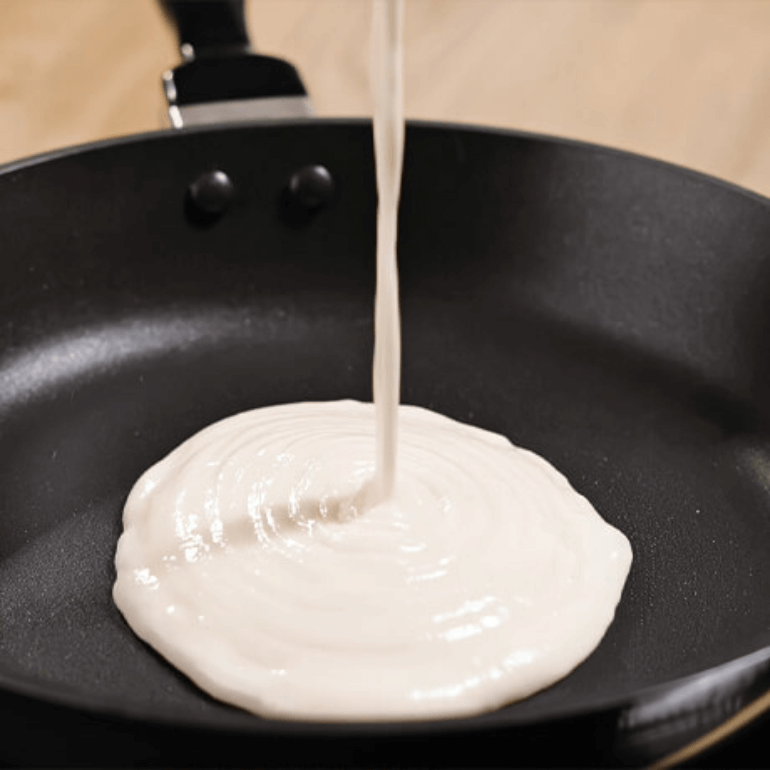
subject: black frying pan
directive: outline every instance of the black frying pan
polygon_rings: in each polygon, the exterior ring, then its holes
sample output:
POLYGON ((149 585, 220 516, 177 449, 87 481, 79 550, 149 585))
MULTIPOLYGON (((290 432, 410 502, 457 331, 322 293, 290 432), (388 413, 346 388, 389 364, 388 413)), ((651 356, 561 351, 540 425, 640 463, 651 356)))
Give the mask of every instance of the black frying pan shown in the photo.
MULTIPOLYGON (((196 765, 581 765, 646 763, 669 755, 754 705, 761 712, 770 682, 770 378, 770 202, 702 175, 607 149, 509 132, 414 124, 408 129, 400 239, 404 342, 403 399, 498 432, 550 459, 632 542, 636 559, 615 621, 597 652, 566 680, 526 701, 474 719, 411 724, 321 725, 264 721, 209 699, 132 635, 112 603, 113 558, 125 496, 140 473, 189 435, 216 419, 253 407, 307 399, 370 398, 375 194, 370 126, 364 122, 308 121, 156 134, 69 150, 12 165, 0 174, 0 706, 3 728, 0 756, 7 764, 196 765), (236 194, 216 215, 190 200, 189 184, 216 167, 230 175, 236 194), (335 179, 334 193, 318 208, 287 186, 295 171, 321 163, 335 179)), ((721 762, 767 764, 756 736, 726 747, 721 762)))

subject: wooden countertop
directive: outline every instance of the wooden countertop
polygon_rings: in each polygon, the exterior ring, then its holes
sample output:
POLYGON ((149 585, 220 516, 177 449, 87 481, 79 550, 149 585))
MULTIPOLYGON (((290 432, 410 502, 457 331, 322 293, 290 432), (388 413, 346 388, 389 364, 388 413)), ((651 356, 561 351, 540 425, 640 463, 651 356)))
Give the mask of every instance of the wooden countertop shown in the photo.
MULTIPOLYGON (((489 124, 573 137, 636 151, 702 170, 770 195, 770 3, 766 0, 407 0, 406 111, 409 117, 489 124)), ((165 110, 160 87, 160 72, 179 61, 175 41, 153 0, 0 0, 0 163, 61 146, 160 128, 165 110)), ((287 58, 300 68, 321 116, 366 115, 370 112, 367 81, 369 5, 365 0, 250 0, 248 23, 259 50, 287 58)))

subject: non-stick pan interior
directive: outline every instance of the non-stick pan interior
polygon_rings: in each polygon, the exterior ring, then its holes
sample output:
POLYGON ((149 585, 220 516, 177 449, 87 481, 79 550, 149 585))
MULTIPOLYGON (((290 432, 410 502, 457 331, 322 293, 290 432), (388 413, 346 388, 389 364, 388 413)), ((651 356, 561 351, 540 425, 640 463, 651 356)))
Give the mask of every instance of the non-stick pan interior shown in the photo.
MULTIPOLYGON (((364 126, 320 130, 219 132, 105 148, 10 172, 0 182, 16 220, 3 223, 12 256, 4 259, 0 384, 0 680, 13 691, 48 693, 53 700, 151 721, 243 730, 283 729, 209 699, 132 635, 112 603, 113 559, 125 497, 139 474, 198 428, 238 411, 280 402, 370 397, 374 202, 370 140, 364 126), (277 200, 289 173, 310 162, 327 164, 338 182, 335 201, 306 222, 287 221, 277 200), (183 201, 187 182, 213 164, 230 169, 242 195, 233 211, 205 227, 185 221, 183 201), (60 193, 71 184, 75 202, 60 193)), ((496 727, 585 712, 769 645, 770 443, 758 374, 764 320, 749 328, 746 309, 762 294, 758 231, 743 240, 745 286, 722 265, 716 280, 707 277, 709 259, 719 257, 728 225, 770 229, 760 201, 670 169, 625 158, 627 184, 590 175, 587 148, 555 146, 551 154, 536 140, 424 129, 412 133, 404 196, 402 261, 404 352, 403 399, 501 433, 548 458, 633 543, 635 562, 615 621, 597 652, 567 679, 527 701, 472 721, 496 727), (681 226, 643 236, 624 225, 596 225, 622 195, 633 197, 645 174, 683 195, 704 196, 728 218, 687 238, 681 226), (692 291, 732 304, 726 317, 712 321, 692 291), (448 195, 441 177, 466 174, 473 163, 475 184, 448 195), (642 280, 687 243, 655 291, 642 280), (744 222, 733 222, 718 197, 745 204, 744 222), (421 147, 434 165, 436 190, 428 196, 431 169, 419 168, 421 147), (554 286, 582 273, 557 306, 554 286), (696 274, 688 286, 674 287, 685 262, 696 274), (677 333, 666 325, 681 316, 688 320, 677 333), (687 305, 668 306, 676 290, 687 305)), ((653 221, 653 204, 640 192, 635 218, 653 221)))
MULTIPOLYGON (((764 436, 745 429, 751 416, 709 401, 665 371, 632 359, 598 340, 577 337, 530 316, 508 313, 504 318, 480 309, 414 298, 405 308, 404 400, 498 431, 553 461, 608 520, 630 536, 637 557, 616 620, 598 652, 563 683, 509 710, 512 717, 578 708, 705 669, 770 643, 770 613, 764 588, 770 582, 768 492, 762 475, 770 460, 764 436)), ((100 330, 122 348, 122 357, 103 372, 98 349, 72 379, 8 405, 0 449, 3 476, 0 581, 0 609, 3 619, 0 665, 6 673, 70 687, 76 699, 104 696, 137 713, 165 712, 178 719, 209 714, 214 721, 242 720, 241 715, 206 698, 132 636, 112 604, 113 559, 124 499, 139 474, 186 437, 215 419, 256 406, 293 401, 369 397, 371 327, 367 302, 339 299, 332 321, 324 317, 324 300, 309 301, 289 315, 271 309, 214 312, 180 321, 159 316, 100 330), (142 349, 149 331, 169 347, 142 349), (208 330, 205 338, 194 338, 195 327, 208 330), (137 347, 126 350, 123 334, 137 347)), ((45 355, 87 344, 88 332, 42 351, 38 364, 46 366, 45 355)))

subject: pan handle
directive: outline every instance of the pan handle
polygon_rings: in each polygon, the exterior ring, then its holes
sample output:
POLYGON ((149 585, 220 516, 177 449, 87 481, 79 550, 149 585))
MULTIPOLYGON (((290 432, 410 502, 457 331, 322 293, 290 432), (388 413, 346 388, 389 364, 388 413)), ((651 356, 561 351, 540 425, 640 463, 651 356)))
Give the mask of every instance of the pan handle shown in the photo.
POLYGON ((187 0, 160 0, 161 9, 169 22, 175 26, 179 41, 181 54, 185 61, 191 61, 195 58, 241 55, 253 52, 248 32, 245 11, 245 0, 198 0, 194 3, 187 0))
POLYGON ((171 125, 176 129, 196 125, 238 123, 280 118, 308 118, 315 113, 297 69, 282 59, 254 54, 248 32, 244 0, 158 0, 167 21, 175 28, 179 41, 183 64, 162 74, 171 125))

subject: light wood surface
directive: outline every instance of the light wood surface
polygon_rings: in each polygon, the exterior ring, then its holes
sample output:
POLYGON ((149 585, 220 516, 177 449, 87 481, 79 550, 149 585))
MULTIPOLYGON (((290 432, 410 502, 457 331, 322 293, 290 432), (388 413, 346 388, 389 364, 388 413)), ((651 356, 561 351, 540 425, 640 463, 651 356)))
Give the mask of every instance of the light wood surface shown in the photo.
MULTIPOLYGON (((407 60, 406 69, 407 114, 411 117, 487 124, 573 137, 628 149, 702 170, 770 195, 770 0, 408 0, 406 19, 407 60)), ((179 61, 176 42, 153 0, 0 0, 0 163, 69 144, 160 128, 165 108, 160 88, 160 72, 179 61)), ((301 70, 321 116, 367 115, 370 109, 367 82, 369 3, 364 0, 250 0, 249 25, 259 50, 289 59, 301 70)))

